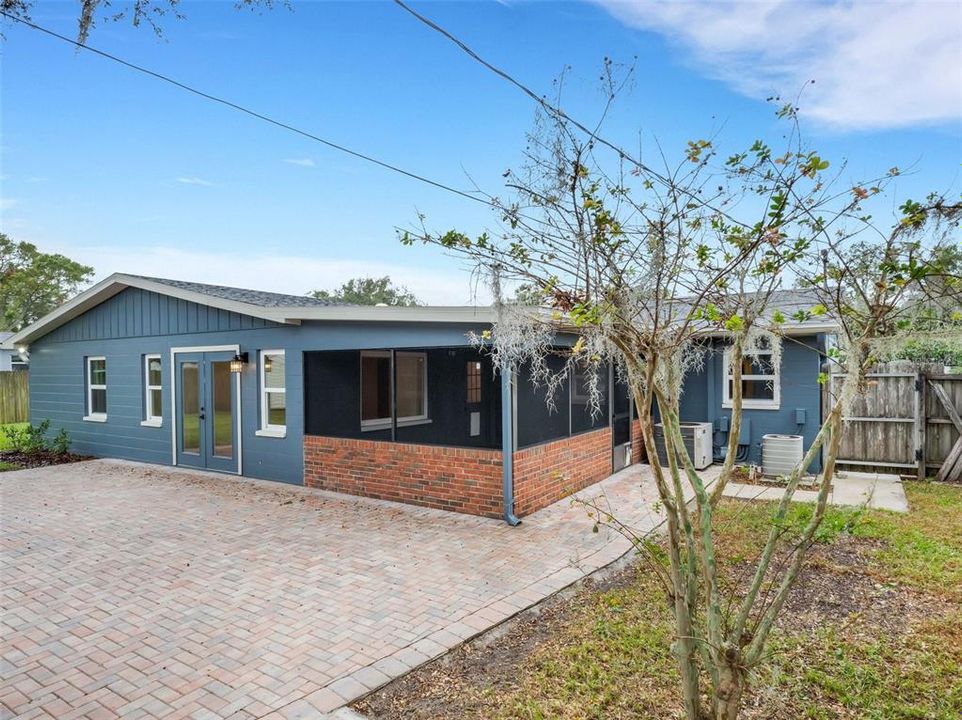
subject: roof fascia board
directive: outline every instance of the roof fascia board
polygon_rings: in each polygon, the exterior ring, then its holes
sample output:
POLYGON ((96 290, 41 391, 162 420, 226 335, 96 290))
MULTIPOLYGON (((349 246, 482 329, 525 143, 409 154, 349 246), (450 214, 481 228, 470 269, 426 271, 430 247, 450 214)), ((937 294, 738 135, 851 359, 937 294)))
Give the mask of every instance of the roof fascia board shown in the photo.
POLYGON ((292 308, 269 308, 270 315, 280 322, 311 321, 384 322, 457 323, 488 324, 494 322, 497 314, 489 307, 454 306, 414 307, 380 306, 331 306, 326 307, 292 308))

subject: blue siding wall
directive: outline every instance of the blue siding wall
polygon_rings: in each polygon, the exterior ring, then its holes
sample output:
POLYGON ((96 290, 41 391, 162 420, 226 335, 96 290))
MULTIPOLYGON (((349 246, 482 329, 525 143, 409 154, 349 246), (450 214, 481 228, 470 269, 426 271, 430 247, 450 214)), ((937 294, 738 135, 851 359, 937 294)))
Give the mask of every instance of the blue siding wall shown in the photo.
MULTIPOLYGON (((743 425, 746 420, 751 423, 748 432, 743 434, 743 441, 749 444, 749 460, 760 465, 762 436, 769 433, 802 434, 805 451, 809 448, 820 426, 820 409, 821 387, 818 382, 821 362, 819 351, 824 349, 824 338, 811 336, 784 340, 781 370, 781 402, 778 410, 748 409, 743 410, 743 425), (796 424, 796 409, 805 410, 806 421, 803 425, 796 424)), ((721 418, 731 418, 731 410, 723 408, 723 344, 716 344, 715 351, 706 356, 703 369, 686 377, 680 411, 682 421, 711 421, 715 426, 714 443, 717 447, 724 446, 728 440, 727 433, 721 431, 721 418)))
POLYGON ((483 328, 441 324, 419 325, 392 323, 305 323, 299 326, 284 325, 218 310, 130 288, 35 342, 31 347, 31 418, 34 423, 49 417, 53 434, 63 427, 72 436, 74 452, 167 464, 172 462, 171 427, 170 348, 237 344, 251 356, 241 379, 243 475, 300 484, 303 480, 303 405, 302 352, 312 350, 410 348, 466 345, 466 332, 483 328), (286 438, 262 437, 255 435, 259 425, 257 366, 258 351, 264 349, 286 350, 287 431, 286 438), (145 427, 140 424, 143 419, 143 388, 142 355, 160 353, 163 367, 163 427, 145 427), (85 358, 89 356, 107 357, 107 422, 101 423, 84 421, 86 399, 85 358))

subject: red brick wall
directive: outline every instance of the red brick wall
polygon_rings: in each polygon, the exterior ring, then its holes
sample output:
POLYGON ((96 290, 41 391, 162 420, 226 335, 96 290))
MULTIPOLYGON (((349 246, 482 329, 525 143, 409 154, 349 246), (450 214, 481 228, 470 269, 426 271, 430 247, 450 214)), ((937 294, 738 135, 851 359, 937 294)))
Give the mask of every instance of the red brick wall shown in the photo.
POLYGON ((639 420, 633 420, 631 427, 632 459, 632 463, 647 462, 646 451, 641 431, 639 420))
POLYGON ((305 436, 304 452, 305 470, 305 485, 322 489, 491 517, 502 518, 502 452, 495 450, 458 448, 312 436, 305 436))
POLYGON ((610 475, 612 456, 612 439, 610 427, 519 450, 513 455, 514 475, 515 509, 518 516, 527 515, 610 475))

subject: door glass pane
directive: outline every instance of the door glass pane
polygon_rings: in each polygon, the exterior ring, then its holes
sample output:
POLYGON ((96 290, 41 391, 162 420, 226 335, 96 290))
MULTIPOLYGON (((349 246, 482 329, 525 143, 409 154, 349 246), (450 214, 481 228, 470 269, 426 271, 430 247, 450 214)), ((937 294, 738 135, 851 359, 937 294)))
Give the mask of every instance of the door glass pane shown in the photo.
POLYGON ((181 367, 181 395, 181 419, 183 452, 193 454, 200 454, 200 386, 199 367, 197 362, 182 362, 181 367))
POLYGON ((229 458, 233 457, 233 422, 230 365, 229 361, 211 363, 213 384, 213 422, 214 426, 213 439, 213 453, 214 457, 229 458))
POLYGON ((469 404, 476 404, 481 402, 481 363, 477 361, 469 361, 467 364, 467 395, 466 402, 469 404))

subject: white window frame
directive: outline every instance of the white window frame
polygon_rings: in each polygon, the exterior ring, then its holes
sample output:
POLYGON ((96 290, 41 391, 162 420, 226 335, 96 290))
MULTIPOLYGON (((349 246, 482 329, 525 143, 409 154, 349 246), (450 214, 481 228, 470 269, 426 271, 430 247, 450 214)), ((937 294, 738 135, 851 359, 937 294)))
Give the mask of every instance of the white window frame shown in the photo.
MULTIPOLYGON (((422 359, 424 396, 422 402, 422 413, 417 415, 397 417, 397 427, 403 427, 431 423, 428 406, 428 391, 427 352, 395 351, 395 359, 403 357, 417 357, 422 359)), ((363 420, 363 400, 359 404, 359 414, 362 431, 382 430, 391 427, 392 417, 363 420)), ((391 358, 391 351, 361 351, 360 355, 361 359, 359 370, 359 396, 363 398, 363 359, 366 357, 391 358)), ((393 387, 389 387, 389 393, 393 404, 394 394, 393 387)), ((393 385, 395 380, 393 372, 389 382, 393 385)))
POLYGON ((269 394, 285 394, 285 419, 287 414, 286 393, 286 352, 282 349, 259 350, 259 364, 258 369, 260 409, 260 427, 255 434, 264 437, 274 437, 281 438, 286 437, 287 425, 270 424, 269 419, 269 394), (265 356, 281 356, 285 358, 284 388, 266 388, 265 356))
POLYGON ((140 424, 146 427, 162 427, 163 421, 163 400, 161 396, 161 407, 154 408, 152 402, 152 391, 156 390, 162 393, 163 383, 163 376, 162 357, 160 353, 144 354, 143 359, 144 385, 144 418, 140 424), (150 361, 155 359, 161 363, 161 384, 157 385, 151 385, 150 380, 150 371, 149 369, 150 361))
MULTIPOLYGON (((742 374, 742 380, 766 381, 772 384, 773 390, 773 399, 742 399, 742 409, 749 409, 776 410, 780 409, 780 367, 774 367, 774 375, 752 374, 742 374)), ((733 405, 729 386, 733 381, 734 374, 731 364, 731 348, 724 350, 722 372, 723 408, 731 409, 733 405)), ((772 350, 759 350, 751 354, 756 356, 772 355, 772 350)), ((745 357, 749 356, 746 352, 745 357)))
POLYGON ((107 360, 105 356, 86 356, 85 361, 86 413, 82 419, 91 422, 107 422, 107 413, 96 413, 92 412, 93 403, 92 400, 94 390, 103 390, 106 398, 107 387, 107 383, 94 385, 91 381, 91 363, 97 361, 103 361, 105 374, 107 373, 107 360))

